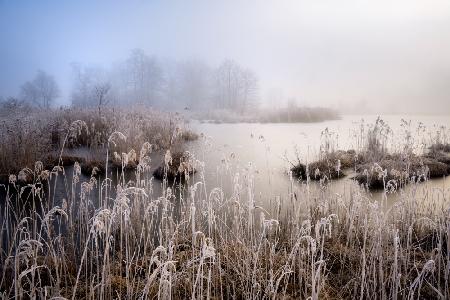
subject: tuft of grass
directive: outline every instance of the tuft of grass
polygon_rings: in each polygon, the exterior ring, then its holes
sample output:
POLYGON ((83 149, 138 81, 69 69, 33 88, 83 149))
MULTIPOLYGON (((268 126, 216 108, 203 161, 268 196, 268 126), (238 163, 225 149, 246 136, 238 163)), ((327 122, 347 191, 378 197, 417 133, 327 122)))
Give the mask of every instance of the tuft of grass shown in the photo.
POLYGON ((171 182, 178 180, 183 182, 190 179, 188 178, 196 172, 196 162, 194 157, 188 151, 171 153, 169 149, 165 155, 163 164, 153 171, 153 175, 156 179, 163 180, 167 180, 171 182))

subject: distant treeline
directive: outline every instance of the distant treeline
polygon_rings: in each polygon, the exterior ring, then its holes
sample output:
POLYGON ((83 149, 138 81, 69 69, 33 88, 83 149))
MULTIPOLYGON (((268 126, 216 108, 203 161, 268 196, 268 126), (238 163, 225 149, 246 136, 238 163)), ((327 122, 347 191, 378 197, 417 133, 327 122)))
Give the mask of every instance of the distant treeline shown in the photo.
POLYGON ((143 50, 134 50, 127 59, 112 66, 108 70, 104 69, 73 65, 74 83, 71 96, 73 105, 78 106, 98 106, 110 104, 125 105, 137 103, 154 107, 173 110, 196 110, 208 108, 227 109, 238 112, 244 112, 258 105, 258 78, 252 70, 243 67, 231 60, 226 60, 217 67, 212 67, 199 60, 179 61, 164 61, 152 56, 148 56, 143 50))
MULTIPOLYGON (((77 63, 72 64, 72 81, 70 93, 70 101, 73 106, 96 108, 100 111, 107 106, 127 106, 131 104, 137 104, 157 108, 171 110, 187 110, 226 109, 235 112, 243 113, 258 106, 259 98, 258 78, 253 71, 240 65, 232 60, 225 60, 218 66, 213 67, 200 60, 173 61, 160 59, 156 57, 147 55, 143 50, 137 49, 131 52, 129 57, 108 67, 88 66, 77 63)), ((34 78, 21 86, 20 94, 16 97, 0 98, 0 102, 20 102, 35 107, 46 109, 56 105, 61 93, 55 78, 40 69, 34 78)))
POLYGON ((260 119, 261 123, 276 123, 285 122, 289 123, 294 122, 319 122, 327 120, 334 120, 339 119, 339 114, 335 110, 327 108, 319 107, 289 107, 275 110, 265 110, 261 112, 260 119))
POLYGON ((202 122, 217 123, 242 123, 240 122, 249 123, 303 123, 320 122, 328 120, 335 120, 340 118, 338 112, 332 109, 320 107, 304 107, 290 106, 286 108, 272 109, 262 109, 249 111, 243 114, 238 114, 228 110, 210 110, 198 112, 194 112, 191 117, 202 122))
MULTIPOLYGON (((89 66, 77 63, 72 64, 72 82, 69 96, 71 105, 75 107, 97 109, 100 116, 105 108, 135 105, 144 106, 171 111, 185 111, 200 115, 199 119, 212 119, 216 121, 287 122, 314 122, 337 118, 336 112, 325 108, 299 108, 294 98, 289 99, 285 108, 269 109, 265 110, 261 108, 259 81, 257 75, 251 70, 232 60, 224 60, 219 66, 210 66, 203 61, 194 59, 185 61, 163 60, 154 56, 150 56, 140 49, 136 49, 125 59, 107 67, 89 66), (213 119, 207 116, 213 114, 213 119)), ((59 87, 54 77, 39 69, 34 78, 21 86, 20 94, 16 97, 0 98, 0 104, 7 110, 20 108, 25 109, 41 108, 46 109, 58 106, 56 101, 61 95, 59 87)), ((283 101, 279 95, 273 95, 269 101, 279 107, 283 101)))

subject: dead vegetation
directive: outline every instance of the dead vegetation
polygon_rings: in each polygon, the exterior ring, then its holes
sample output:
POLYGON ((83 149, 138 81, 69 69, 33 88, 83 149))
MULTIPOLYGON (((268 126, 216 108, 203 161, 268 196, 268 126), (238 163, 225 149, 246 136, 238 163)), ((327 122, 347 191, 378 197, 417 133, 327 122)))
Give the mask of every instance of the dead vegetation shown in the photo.
MULTIPOLYGON (((322 134, 324 138, 319 159, 304 165, 297 156, 298 163, 293 164, 291 171, 294 176, 302 180, 331 180, 345 177, 350 173, 354 173, 351 178, 368 189, 384 189, 388 187, 395 190, 408 184, 435 178, 441 178, 450 174, 450 146, 435 139, 433 144, 419 154, 414 152, 411 145, 411 133, 407 132, 405 136, 409 137, 397 151, 389 150, 387 146, 387 137, 391 132, 390 127, 379 118, 375 124, 370 124, 366 132, 362 132, 363 136, 359 138, 363 142, 363 146, 357 151, 353 149, 345 151, 335 150, 331 133, 326 130, 322 134)), ((408 124, 404 121, 403 125, 408 124)))
MULTIPOLYGON (((226 191, 219 187, 207 189, 208 182, 200 168, 182 183, 183 193, 163 179, 161 193, 154 193, 149 154, 152 146, 148 142, 135 152, 122 153, 117 171, 121 173, 130 162, 136 163, 133 180, 119 180, 114 186, 108 175, 100 181, 94 176, 83 180, 80 164, 76 161, 69 181, 63 167, 47 172, 40 162, 28 171, 33 179, 27 188, 31 193, 24 193, 16 178, 11 178, 11 185, 1 186, 6 195, 0 216, 0 240, 2 244, 0 255, 0 293, 3 298, 30 298, 105 299, 119 298, 136 299, 160 298, 169 299, 269 299, 409 299, 422 298, 445 299, 450 297, 450 239, 450 203, 445 191, 421 194, 413 190, 403 191, 397 203, 388 209, 382 202, 371 200, 366 190, 349 182, 345 194, 338 194, 326 184, 294 184, 292 180, 285 194, 266 202, 272 204, 264 207, 257 202, 252 180, 257 171, 249 168, 232 175, 233 189, 226 191), (68 185, 67 193, 60 199, 53 198, 58 181, 68 185), (24 195, 33 197, 27 206, 16 205, 24 195), (42 188, 51 181, 50 190, 42 188)), ((178 176, 193 171, 190 165, 198 160, 190 153, 174 154, 166 152, 162 178, 169 178, 168 171, 178 176)), ((339 160, 351 166, 355 152, 339 152, 339 160)), ((111 144, 126 138, 114 132, 108 139, 111 144)), ((220 174, 227 174, 224 166, 218 166, 220 174)), ((385 185, 383 197, 392 191, 385 185)), ((61 158, 62 162, 70 163, 70 158, 61 158)))
MULTIPOLYGON (((409 299, 413 297, 444 298, 449 296, 448 258, 449 248, 448 214, 444 208, 450 203, 434 197, 425 201, 412 193, 406 195, 387 213, 379 203, 368 201, 363 189, 350 185, 350 196, 339 195, 325 187, 319 188, 307 185, 298 185, 279 207, 260 208, 253 201, 252 194, 246 187, 252 171, 248 170, 236 183, 236 194, 226 194, 217 187, 207 194, 202 191, 203 181, 186 185, 189 191, 178 203, 170 187, 160 195, 152 194, 151 181, 130 182, 104 191, 114 192, 114 199, 102 198, 98 209, 91 209, 88 204, 98 192, 95 177, 86 182, 71 181, 74 189, 81 185, 83 192, 68 198, 59 205, 52 206, 50 200, 41 190, 36 194, 44 205, 39 217, 24 210, 19 213, 7 213, 2 220, 2 240, 5 246, 0 254, 2 263, 0 289, 4 297, 26 298, 58 297, 84 299, 95 297, 106 299, 115 297, 132 298, 277 298, 296 299, 301 298, 324 299, 385 298, 409 299)), ((145 178, 145 167, 140 162, 136 172, 136 178, 145 178)), ((7 203, 16 201, 8 196, 7 203)), ((40 185, 37 178, 32 186, 40 185)))
POLYGON ((164 159, 164 163, 160 166, 153 172, 153 176, 157 179, 162 180, 167 180, 171 182, 177 181, 184 182, 189 179, 190 175, 196 172, 196 163, 194 157, 188 151, 182 152, 176 152, 172 154, 168 150, 165 155, 164 159))
MULTIPOLYGON (((142 107, 135 107, 130 109, 120 108, 105 108, 100 116, 95 109, 86 109, 74 108, 49 111, 24 111, 18 110, 9 116, 3 116, 0 120, 0 153, 0 176, 6 177, 10 174, 16 174, 24 168, 33 166, 35 161, 42 161, 46 169, 49 170, 58 165, 64 166, 71 165, 76 161, 82 165, 83 172, 90 172, 95 166, 101 171, 105 169, 106 160, 97 158, 99 156, 104 157, 107 150, 118 155, 111 155, 111 163, 118 168, 122 166, 121 159, 116 158, 130 153, 141 147, 146 142, 151 143, 153 150, 164 149, 180 149, 183 143, 197 139, 198 135, 191 131, 182 117, 175 113, 165 113, 142 107), (126 135, 126 139, 111 143, 107 140, 115 132, 120 132, 126 135), (65 149, 62 153, 60 148, 73 150, 69 155, 65 154, 65 149), (91 157, 91 152, 100 153, 95 157, 91 157)), ((130 161, 125 167, 131 169, 138 164, 130 161)))

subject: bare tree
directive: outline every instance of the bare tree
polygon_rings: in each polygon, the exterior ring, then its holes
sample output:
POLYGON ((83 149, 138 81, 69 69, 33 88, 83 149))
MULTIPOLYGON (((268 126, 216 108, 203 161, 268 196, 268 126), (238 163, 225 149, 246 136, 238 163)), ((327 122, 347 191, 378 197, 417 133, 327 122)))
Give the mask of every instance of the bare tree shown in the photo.
POLYGON ((163 72, 156 58, 147 56, 147 54, 141 49, 134 49, 132 52, 126 63, 128 71, 127 81, 131 88, 132 96, 136 102, 140 103, 155 104, 157 101, 158 95, 161 91, 163 82, 163 72))
POLYGON ((100 116, 103 108, 108 105, 112 104, 114 97, 114 93, 112 89, 112 85, 110 79, 110 73, 101 68, 95 67, 82 67, 81 65, 73 64, 74 80, 74 84, 71 97, 72 97, 72 105, 86 107, 96 107, 100 116))
POLYGON ((94 71, 93 68, 89 68, 83 67, 81 64, 76 63, 72 64, 73 78, 74 81, 71 94, 72 106, 87 107, 92 106, 92 87, 93 75, 94 71))
POLYGON ((175 109, 180 108, 180 105, 185 105, 182 99, 182 91, 180 87, 180 73, 178 64, 170 61, 165 63, 164 70, 164 77, 165 75, 164 82, 163 90, 164 102, 164 108, 169 109, 175 109))
POLYGON ((216 107, 228 109, 242 113, 250 106, 250 103, 255 101, 258 89, 258 80, 255 74, 250 70, 245 70, 235 62, 231 60, 225 60, 216 71, 216 107))
POLYGON ((83 67, 79 65, 73 65, 74 83, 72 93, 72 105, 96 107, 101 115, 101 108, 112 103, 124 105, 136 103, 162 107, 169 109, 178 109, 182 108, 196 110, 213 107, 230 110, 240 113, 244 113, 249 109, 257 104, 259 92, 258 79, 253 71, 242 67, 233 60, 225 60, 217 69, 213 69, 202 61, 193 59, 180 62, 168 60, 161 61, 147 55, 143 50, 135 49, 126 60, 118 63, 107 69, 95 67, 83 67))
POLYGON ((238 90, 238 77, 240 72, 240 68, 238 64, 231 60, 225 60, 219 67, 216 72, 216 106, 219 108, 224 108, 233 110, 235 108, 235 104, 237 100, 238 90))
POLYGON ((240 75, 240 101, 238 102, 238 106, 241 113, 243 113, 249 109, 257 105, 256 100, 257 102, 259 88, 258 79, 255 73, 248 69, 242 71, 240 75))
POLYGON ((198 109, 207 106, 209 103, 211 86, 210 81, 210 70, 208 66, 202 62, 197 60, 190 60, 180 64, 179 73, 179 83, 180 93, 184 99, 180 99, 187 109, 198 109))
POLYGON ((24 100, 42 109, 48 109, 56 98, 59 97, 60 93, 58 86, 54 78, 43 71, 39 70, 35 78, 31 81, 26 82, 21 88, 21 95, 24 100))
POLYGON ((110 103, 110 98, 108 98, 108 95, 110 91, 111 87, 110 83, 106 82, 102 82, 104 83, 99 83, 95 85, 93 90, 97 105, 98 111, 99 116, 101 116, 101 112, 102 108, 110 103))

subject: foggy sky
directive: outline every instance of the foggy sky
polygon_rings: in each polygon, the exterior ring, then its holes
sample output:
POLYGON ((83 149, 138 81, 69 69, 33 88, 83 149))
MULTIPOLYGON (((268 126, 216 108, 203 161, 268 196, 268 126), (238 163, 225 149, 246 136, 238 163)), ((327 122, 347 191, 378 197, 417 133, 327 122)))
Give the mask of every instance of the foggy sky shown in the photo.
POLYGON ((296 98, 298 103, 315 106, 329 106, 349 112, 387 113, 450 113, 450 1, 402 0, 398 1, 378 0, 370 1, 322 0, 300 1, 120 1, 36 1, 0 0, 0 96, 16 95, 22 83, 32 78, 38 69, 44 70, 56 78, 63 92, 59 100, 63 104, 70 103, 71 71, 70 64, 74 62, 106 66, 126 58, 132 49, 139 48, 162 59, 201 59, 216 67, 227 57, 255 71, 260 79, 261 97, 265 98, 274 90, 281 91, 285 98, 296 98))

